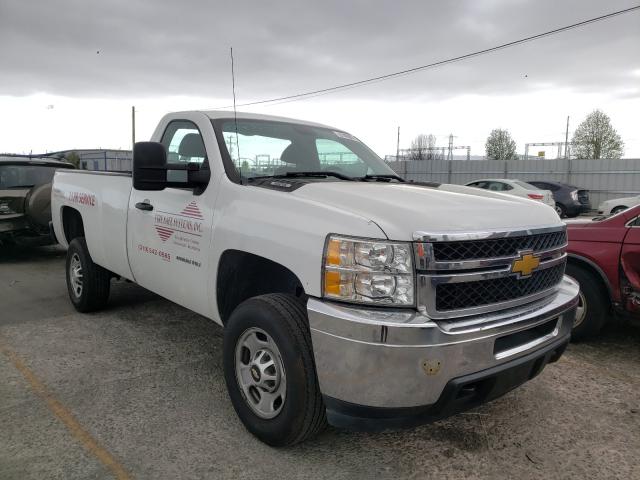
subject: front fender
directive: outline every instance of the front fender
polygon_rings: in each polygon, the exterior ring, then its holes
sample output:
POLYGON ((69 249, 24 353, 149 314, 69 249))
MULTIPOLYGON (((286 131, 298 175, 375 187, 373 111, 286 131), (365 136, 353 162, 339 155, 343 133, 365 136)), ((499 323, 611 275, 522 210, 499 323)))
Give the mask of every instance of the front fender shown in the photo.
MULTIPOLYGON (((386 235, 376 223, 363 217, 335 207, 310 200, 292 196, 288 193, 253 186, 239 185, 224 179, 220 184, 221 191, 217 199, 214 218, 210 264, 214 266, 210 276, 209 292, 216 292, 216 287, 218 263, 224 251, 230 249, 251 253, 271 260, 291 270, 300 280, 306 293, 312 296, 321 296, 321 269, 324 245, 327 235, 333 233, 370 238, 387 239, 386 235)), ((219 316, 215 295, 210 296, 212 316, 219 316)))

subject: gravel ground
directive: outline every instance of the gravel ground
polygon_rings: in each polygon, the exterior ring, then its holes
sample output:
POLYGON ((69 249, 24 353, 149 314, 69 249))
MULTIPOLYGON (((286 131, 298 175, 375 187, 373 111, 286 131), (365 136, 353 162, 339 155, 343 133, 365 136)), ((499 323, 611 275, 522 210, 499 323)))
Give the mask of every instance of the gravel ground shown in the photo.
POLYGON ((211 322, 129 283, 115 283, 108 310, 87 316, 75 312, 68 301, 64 279, 64 254, 60 249, 49 247, 0 254, 0 426, 0 479, 83 478, 111 478, 120 471, 120 478, 327 478, 333 480, 359 478, 640 478, 640 328, 627 324, 610 326, 597 341, 570 346, 560 362, 548 366, 538 378, 488 405, 443 421, 406 431, 377 434, 354 433, 329 429, 316 439, 290 449, 274 449, 260 443, 243 429, 227 397, 221 368, 222 330, 211 322))

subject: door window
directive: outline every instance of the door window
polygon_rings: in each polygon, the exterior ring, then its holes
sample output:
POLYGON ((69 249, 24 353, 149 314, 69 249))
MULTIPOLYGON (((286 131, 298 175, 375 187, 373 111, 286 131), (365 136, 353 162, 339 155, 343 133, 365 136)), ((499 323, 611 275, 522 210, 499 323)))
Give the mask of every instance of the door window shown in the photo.
POLYGON ((167 152, 167 163, 204 163, 207 159, 206 151, 202 137, 198 129, 195 124, 189 121, 172 121, 167 127, 160 142, 164 145, 167 152))
POLYGON ((492 191, 507 191, 513 189, 511 188, 514 188, 509 185, 502 182, 498 182, 492 181, 494 182, 489 182, 489 183, 488 187, 484 187, 492 191))

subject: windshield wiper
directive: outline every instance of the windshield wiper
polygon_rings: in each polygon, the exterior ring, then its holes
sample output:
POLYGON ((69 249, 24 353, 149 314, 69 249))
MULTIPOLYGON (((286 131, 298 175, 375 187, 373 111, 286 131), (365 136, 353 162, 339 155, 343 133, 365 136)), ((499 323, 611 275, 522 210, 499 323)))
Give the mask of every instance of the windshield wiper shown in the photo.
POLYGON ((248 177, 248 180, 251 181, 263 179, 268 178, 284 178, 307 177, 325 178, 331 176, 343 180, 352 181, 357 180, 353 177, 351 177, 337 172, 329 171, 293 171, 291 172, 287 172, 283 174, 274 175, 260 176, 248 177))
POLYGON ((392 180, 396 180, 403 183, 407 181, 400 176, 393 174, 368 174, 358 178, 364 181, 368 180, 383 181, 389 182, 392 180))

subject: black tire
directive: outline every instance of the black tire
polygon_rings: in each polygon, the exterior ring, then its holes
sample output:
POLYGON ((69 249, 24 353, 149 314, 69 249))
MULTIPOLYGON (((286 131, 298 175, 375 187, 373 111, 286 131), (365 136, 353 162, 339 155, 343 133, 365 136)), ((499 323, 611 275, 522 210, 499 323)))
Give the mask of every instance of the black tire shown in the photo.
POLYGON ((611 210, 611 215, 615 215, 625 210, 627 210, 628 207, 624 206, 617 206, 611 210))
POLYGON ((252 298, 242 303, 235 309, 225 326, 223 346, 224 375, 231 401, 238 416, 248 430, 263 442, 272 446, 280 447, 293 445, 309 439, 321 431, 327 424, 325 407, 319 390, 305 305, 301 300, 291 295, 279 294, 269 294, 252 298), (250 406, 236 376, 236 346, 249 329, 259 329, 267 333, 277 346, 286 375, 285 394, 284 399, 276 416, 268 419, 260 417, 250 406))
POLYGON ((600 331, 606 322, 610 311, 610 302, 606 292, 606 288, 595 274, 577 265, 568 264, 566 274, 573 278, 579 283, 581 292, 580 297, 580 301, 581 305, 584 309, 584 314, 581 321, 577 318, 572 331, 572 339, 576 341, 582 341, 596 336, 600 331))
POLYGON ((85 313, 100 310, 107 304, 110 290, 111 272, 94 263, 89 253, 84 237, 76 237, 70 244, 67 251, 66 262, 66 279, 69 297, 74 306, 77 311, 85 313), (79 261, 82 275, 80 293, 78 294, 73 284, 71 268, 72 263, 79 261))
POLYGON ((556 212, 557 212, 560 218, 564 218, 567 217, 567 214, 565 206, 560 203, 556 202, 555 205, 556 212))

